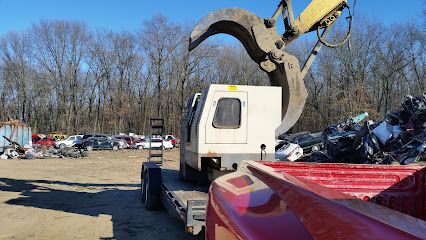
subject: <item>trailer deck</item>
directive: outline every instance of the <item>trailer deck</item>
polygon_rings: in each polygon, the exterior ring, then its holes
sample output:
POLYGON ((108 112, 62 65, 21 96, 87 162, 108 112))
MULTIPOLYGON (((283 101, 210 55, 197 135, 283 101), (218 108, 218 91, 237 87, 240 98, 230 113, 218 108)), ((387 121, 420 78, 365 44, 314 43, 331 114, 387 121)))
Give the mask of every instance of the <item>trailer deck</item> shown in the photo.
POLYGON ((187 208, 187 202, 197 200, 206 200, 208 196, 208 187, 201 187, 191 183, 183 181, 179 176, 179 173, 177 169, 163 168, 162 167, 163 187, 164 189, 175 197, 181 207, 187 208))
MULTIPOLYGON (((152 162, 145 162, 143 165, 141 178, 147 180, 142 182, 144 188, 150 190, 142 191, 143 201, 149 201, 150 194, 159 194, 162 205, 166 208, 170 215, 182 220, 185 224, 186 231, 195 235, 199 234, 205 225, 205 219, 208 195, 208 187, 203 186, 199 186, 193 183, 183 181, 180 177, 178 169, 161 167, 152 162)), ((145 204, 146 208, 158 208, 155 205, 145 204)), ((150 201, 157 201, 160 200, 155 197, 150 201)))

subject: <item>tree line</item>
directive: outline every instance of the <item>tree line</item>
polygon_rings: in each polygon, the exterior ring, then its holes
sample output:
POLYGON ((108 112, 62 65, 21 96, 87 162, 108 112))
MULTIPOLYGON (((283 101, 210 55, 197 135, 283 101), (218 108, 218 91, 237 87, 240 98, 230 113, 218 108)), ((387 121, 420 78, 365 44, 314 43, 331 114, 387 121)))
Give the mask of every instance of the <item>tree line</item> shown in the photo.
MULTIPOLYGON (((76 21, 40 21, 24 32, 10 32, 0 38, 0 120, 18 119, 29 124, 35 132, 45 133, 58 130, 69 134, 95 132, 109 133, 130 132, 145 134, 149 132, 149 117, 164 117, 167 133, 179 135, 180 121, 186 99, 193 94, 201 91, 211 83, 254 85, 269 85, 269 79, 248 56, 241 44, 218 40, 205 42, 192 52, 188 52, 188 38, 192 25, 173 22, 160 14, 143 22, 140 29, 130 32, 115 32, 89 28, 85 23, 76 21)), ((326 126, 367 110, 373 118, 379 118, 385 113, 397 108, 407 94, 417 95, 426 92, 426 34, 424 20, 417 22, 409 21, 395 25, 388 26, 376 21, 360 18, 355 24, 349 45, 333 49, 325 48, 321 51, 312 68, 305 78, 309 96, 304 112, 294 130, 320 131, 326 126)), ((293 42, 288 50, 299 58, 301 65, 315 43, 315 38, 293 42)), ((333 35, 337 38, 346 30, 344 26, 339 26, 333 35)))

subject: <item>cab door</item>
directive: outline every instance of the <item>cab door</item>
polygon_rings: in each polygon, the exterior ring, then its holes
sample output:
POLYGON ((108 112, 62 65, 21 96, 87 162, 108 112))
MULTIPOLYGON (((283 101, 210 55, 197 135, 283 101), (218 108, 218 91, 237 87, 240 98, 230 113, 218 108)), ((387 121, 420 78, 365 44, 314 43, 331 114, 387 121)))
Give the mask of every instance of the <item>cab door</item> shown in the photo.
POLYGON ((247 119, 248 93, 241 91, 215 91, 208 115, 208 117, 205 128, 206 130, 206 143, 211 144, 238 144, 247 143, 247 126, 248 124, 247 119))

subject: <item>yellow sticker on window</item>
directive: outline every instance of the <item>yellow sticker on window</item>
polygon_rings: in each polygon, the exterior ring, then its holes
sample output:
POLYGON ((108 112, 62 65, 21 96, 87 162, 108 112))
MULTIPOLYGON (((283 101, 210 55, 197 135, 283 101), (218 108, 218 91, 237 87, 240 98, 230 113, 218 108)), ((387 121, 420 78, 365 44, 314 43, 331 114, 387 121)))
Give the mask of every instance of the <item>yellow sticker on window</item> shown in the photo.
POLYGON ((233 85, 229 85, 228 88, 229 91, 237 91, 237 86, 233 85))

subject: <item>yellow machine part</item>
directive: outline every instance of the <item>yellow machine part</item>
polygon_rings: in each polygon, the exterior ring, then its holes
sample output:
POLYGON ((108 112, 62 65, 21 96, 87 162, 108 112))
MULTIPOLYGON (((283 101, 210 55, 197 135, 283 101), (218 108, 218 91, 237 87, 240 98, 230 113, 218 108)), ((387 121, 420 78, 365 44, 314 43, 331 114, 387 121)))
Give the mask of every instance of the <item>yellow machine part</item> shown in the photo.
POLYGON ((341 12, 340 11, 343 7, 343 6, 347 4, 347 0, 326 0, 328 1, 320 0, 313 0, 304 10, 300 15, 295 21, 295 25, 299 28, 299 33, 303 33, 314 30, 313 27, 321 22, 323 19, 331 14, 333 14, 337 11, 341 12))

